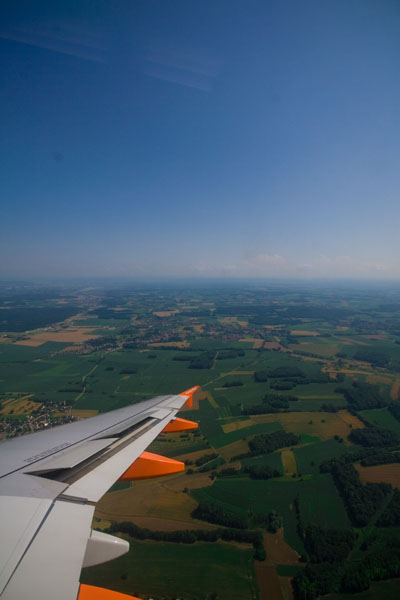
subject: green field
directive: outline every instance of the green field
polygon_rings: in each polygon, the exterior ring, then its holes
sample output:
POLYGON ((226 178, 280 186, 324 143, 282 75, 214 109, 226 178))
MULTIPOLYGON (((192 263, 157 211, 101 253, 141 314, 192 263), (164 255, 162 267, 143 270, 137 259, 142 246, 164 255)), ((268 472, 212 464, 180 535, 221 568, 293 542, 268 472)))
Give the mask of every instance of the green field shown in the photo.
POLYGON ((387 408, 381 408, 383 409, 364 410, 359 413, 372 424, 381 427, 389 429, 400 435, 400 422, 391 414, 387 408))
POLYGON ((193 490, 192 495, 198 502, 205 501, 218 505, 228 511, 246 518, 256 515, 264 516, 274 509, 283 516, 284 523, 284 532, 286 541, 301 554, 305 553, 304 548, 301 540, 298 535, 296 518, 293 503, 298 493, 298 482, 273 480, 265 481, 256 481, 240 478, 231 478, 227 479, 219 479, 210 487, 193 490))
POLYGON ((298 473, 309 474, 319 474, 319 466, 321 462, 341 455, 350 452, 349 447, 342 443, 334 439, 310 444, 306 446, 293 448, 296 460, 298 473))
POLYGON ((266 465, 278 471, 283 475, 283 467, 281 458, 281 454, 279 451, 271 454, 252 457, 241 459, 242 466, 251 465, 262 466, 266 465))
POLYGON ((118 559, 100 566, 82 570, 81 582, 145 598, 153 596, 165 598, 184 598, 188 600, 196 600, 209 597, 212 592, 221 600, 253 600, 259 596, 253 568, 253 549, 244 549, 224 543, 196 543, 189 546, 184 544, 143 542, 130 539, 130 552, 118 559))
POLYGON ((323 474, 303 481, 285 480, 276 480, 258 481, 240 478, 219 479, 211 486, 192 491, 192 495, 198 502, 205 501, 216 504, 227 510, 246 518, 258 515, 265 515, 274 509, 283 516, 285 539, 290 545, 300 553, 304 554, 304 547, 298 535, 296 517, 293 505, 295 498, 299 498, 302 519, 305 524, 315 524, 328 528, 349 528, 350 524, 342 502, 335 487, 330 474, 323 474))

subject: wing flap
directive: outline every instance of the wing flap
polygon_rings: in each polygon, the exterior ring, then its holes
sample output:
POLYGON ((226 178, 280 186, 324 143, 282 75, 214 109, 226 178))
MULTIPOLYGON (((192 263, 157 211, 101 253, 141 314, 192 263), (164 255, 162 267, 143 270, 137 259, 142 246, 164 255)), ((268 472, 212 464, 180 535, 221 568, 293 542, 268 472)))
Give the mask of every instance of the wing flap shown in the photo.
POLYGON ((36 474, 63 469, 70 469, 85 461, 111 445, 118 438, 109 438, 107 439, 93 440, 71 448, 46 461, 42 462, 35 468, 31 468, 23 472, 25 473, 36 474))

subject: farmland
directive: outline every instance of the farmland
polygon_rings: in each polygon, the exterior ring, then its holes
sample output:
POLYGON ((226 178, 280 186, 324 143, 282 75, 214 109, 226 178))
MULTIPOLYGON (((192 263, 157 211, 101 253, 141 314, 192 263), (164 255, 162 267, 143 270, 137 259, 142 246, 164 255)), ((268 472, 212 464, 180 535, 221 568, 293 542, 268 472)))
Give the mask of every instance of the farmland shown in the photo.
MULTIPOLYGON (((215 592, 221 600, 232 598, 290 598, 292 581, 311 564, 312 549, 307 535, 334 531, 338 536, 355 531, 360 536, 347 560, 350 568, 385 548, 390 536, 373 537, 366 551, 359 549, 372 531, 386 530, 396 536, 397 529, 375 526, 392 490, 365 526, 355 525, 346 494, 339 484, 338 471, 354 467, 360 483, 352 483, 362 499, 368 482, 400 486, 399 464, 392 457, 400 447, 399 391, 400 371, 400 292, 393 289, 340 289, 268 285, 158 287, 124 284, 111 288, 71 286, 67 300, 56 286, 39 300, 27 300, 26 291, 4 289, 0 346, 0 437, 13 437, 140 402, 156 395, 177 393, 200 384, 192 408, 185 407, 182 416, 200 423, 198 431, 159 435, 148 450, 185 461, 186 472, 160 479, 117 485, 97 504, 95 525, 129 522, 152 531, 214 531, 220 527, 261 533, 267 557, 257 556, 248 545, 232 541, 186 544, 131 540, 132 552, 114 563, 84 571, 83 580, 141 596, 199 598, 215 592), (279 440, 269 451, 253 451, 256 440, 279 440), (155 564, 151 578, 144 576, 145 564, 155 564)), ((395 589, 395 584, 379 582, 376 589, 395 589)))

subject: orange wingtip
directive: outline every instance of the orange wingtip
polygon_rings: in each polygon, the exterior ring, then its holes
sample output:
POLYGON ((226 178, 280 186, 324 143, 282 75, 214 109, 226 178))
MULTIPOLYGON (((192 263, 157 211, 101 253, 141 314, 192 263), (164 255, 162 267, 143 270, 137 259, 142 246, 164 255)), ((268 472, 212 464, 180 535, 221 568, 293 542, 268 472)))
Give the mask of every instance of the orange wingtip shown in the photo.
POLYGON ((200 386, 195 386, 179 394, 180 396, 184 396, 188 397, 186 404, 189 408, 192 408, 193 406, 193 396, 196 391, 200 389, 200 386))
POLYGON ((163 429, 163 433, 180 432, 196 429, 199 427, 198 423, 188 420, 180 418, 175 418, 169 422, 167 426, 163 429))
POLYGON ((95 586, 85 585, 87 584, 81 584, 79 593, 78 600, 140 600, 139 598, 124 594, 118 592, 95 586))
POLYGON ((123 474, 119 479, 119 481, 127 481, 150 478, 172 474, 184 471, 185 466, 183 462, 148 452, 143 452, 127 470, 123 474))

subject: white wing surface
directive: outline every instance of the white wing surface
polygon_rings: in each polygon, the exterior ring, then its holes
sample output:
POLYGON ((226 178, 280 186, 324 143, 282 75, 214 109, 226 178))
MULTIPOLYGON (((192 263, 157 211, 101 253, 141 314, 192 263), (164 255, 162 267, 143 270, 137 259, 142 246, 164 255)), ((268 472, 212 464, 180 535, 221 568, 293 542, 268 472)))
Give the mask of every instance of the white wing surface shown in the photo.
MULTIPOLYGON (((133 479, 146 477, 184 469, 181 463, 143 452, 163 429, 180 430, 176 414, 184 404, 190 401, 197 387, 179 395, 159 396, 141 403, 56 428, 5 441, 0 444, 0 596, 2 600, 75 600, 81 597, 79 579, 81 567, 99 564, 126 553, 130 546, 123 540, 90 530, 96 503, 119 478, 133 479)), ((185 428, 198 425, 188 421, 185 428)))

